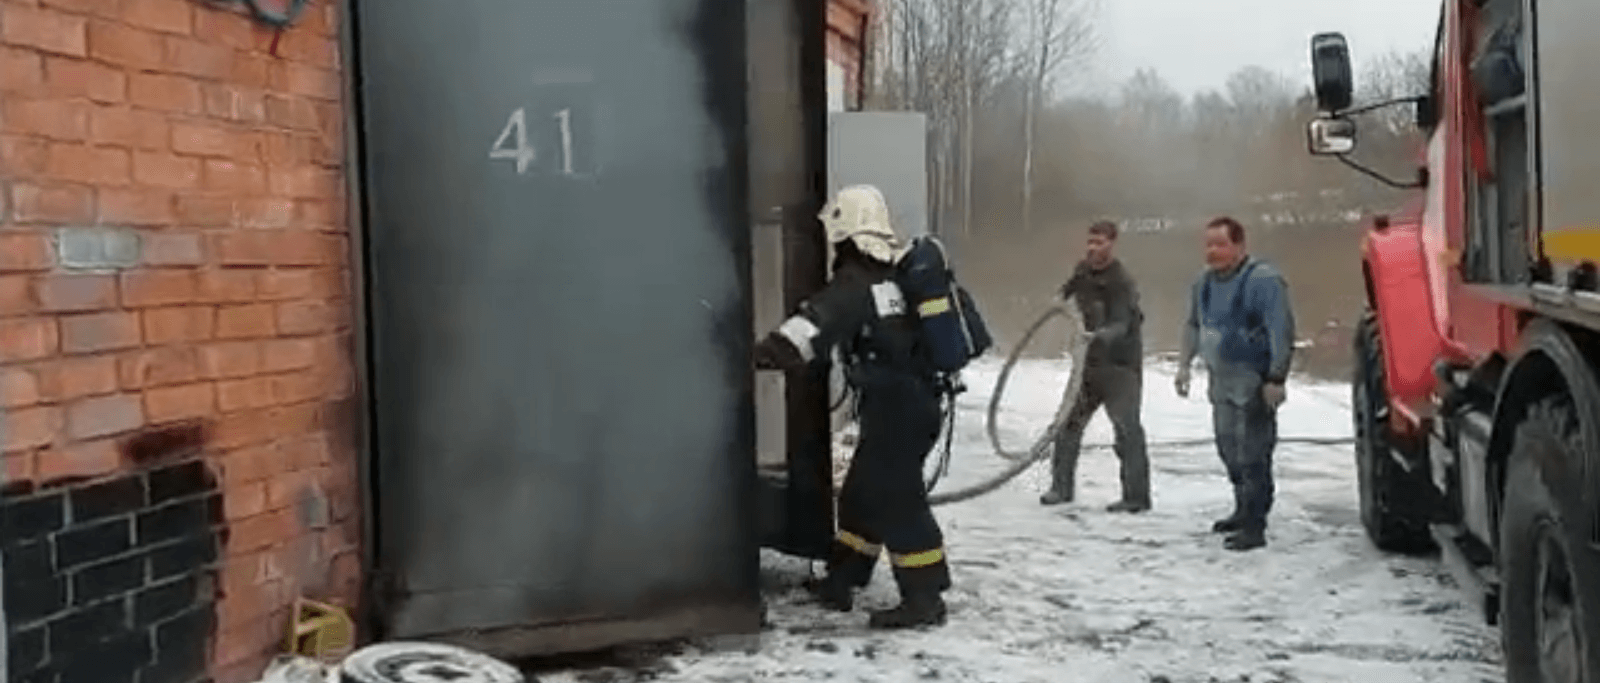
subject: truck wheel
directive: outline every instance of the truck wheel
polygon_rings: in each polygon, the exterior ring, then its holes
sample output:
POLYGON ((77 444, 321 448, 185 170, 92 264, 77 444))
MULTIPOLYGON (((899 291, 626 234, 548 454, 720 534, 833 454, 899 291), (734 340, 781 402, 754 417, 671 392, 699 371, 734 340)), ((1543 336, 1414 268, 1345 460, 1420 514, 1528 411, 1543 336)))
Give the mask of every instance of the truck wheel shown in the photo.
POLYGON ((1428 529, 1427 519, 1417 512, 1417 506, 1404 506, 1403 501, 1429 500, 1432 484, 1423 468, 1408 472, 1395 461, 1390 445, 1384 435, 1389 412, 1383 355, 1374 315, 1368 311, 1357 328, 1354 347, 1355 363, 1352 384, 1352 407, 1360 514, 1363 525, 1371 541, 1380 549, 1393 552, 1418 553, 1430 550, 1434 545, 1428 529))
POLYGON ((1595 683, 1600 670, 1595 657, 1598 644, 1592 640, 1594 617, 1600 615, 1595 578, 1600 569, 1588 547, 1579 464, 1582 460, 1575 415, 1569 401, 1553 399, 1536 404, 1518 426, 1507 466, 1503 512, 1500 522, 1501 623, 1508 683, 1595 683))
POLYGON ((388 642, 371 645, 351 654, 340 665, 341 683, 533 683, 508 664, 474 651, 444 644, 424 642, 388 642))

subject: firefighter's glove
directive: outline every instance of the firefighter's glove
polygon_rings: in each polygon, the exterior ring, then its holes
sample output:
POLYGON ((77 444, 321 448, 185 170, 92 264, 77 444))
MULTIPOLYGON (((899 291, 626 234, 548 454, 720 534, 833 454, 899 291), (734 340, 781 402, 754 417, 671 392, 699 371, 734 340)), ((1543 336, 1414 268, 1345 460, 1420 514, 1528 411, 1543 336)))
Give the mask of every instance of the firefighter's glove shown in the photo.
POLYGON ((1185 367, 1179 370, 1175 377, 1174 382, 1175 390, 1178 396, 1186 398, 1188 397, 1191 385, 1191 372, 1189 368, 1185 367))
POLYGON ((1286 389, 1285 384, 1270 382, 1263 384, 1261 391, 1263 399, 1269 407, 1275 410, 1279 408, 1286 400, 1286 389))

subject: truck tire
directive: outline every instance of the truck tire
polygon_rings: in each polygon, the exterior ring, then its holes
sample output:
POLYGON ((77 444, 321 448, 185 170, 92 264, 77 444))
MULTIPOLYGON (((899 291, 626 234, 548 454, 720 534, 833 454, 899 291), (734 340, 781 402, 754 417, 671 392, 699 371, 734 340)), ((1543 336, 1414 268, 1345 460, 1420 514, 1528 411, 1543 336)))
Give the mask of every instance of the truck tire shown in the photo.
POLYGON ((1538 402, 1518 425, 1507 464, 1503 511, 1500 522, 1499 563, 1501 583, 1500 618, 1508 683, 1597 683, 1591 676, 1600 671, 1594 618, 1600 615, 1596 581, 1600 568, 1587 541, 1589 525, 1579 473, 1583 457, 1575 413, 1569 400, 1561 397, 1538 402))
POLYGON ((348 655, 340 665, 340 683, 537 683, 526 678, 512 666, 483 654, 455 646, 426 642, 386 642, 368 646, 348 655))
POLYGON ((1370 540, 1381 550, 1404 553, 1422 553, 1434 548, 1426 517, 1418 512, 1420 505, 1404 506, 1401 501, 1430 500, 1432 484, 1425 469, 1419 469, 1408 472, 1394 459, 1393 446, 1385 439, 1388 404, 1384 360, 1374 314, 1368 311, 1357 327, 1354 343, 1355 360, 1352 382, 1352 408, 1360 515, 1363 526, 1370 540))

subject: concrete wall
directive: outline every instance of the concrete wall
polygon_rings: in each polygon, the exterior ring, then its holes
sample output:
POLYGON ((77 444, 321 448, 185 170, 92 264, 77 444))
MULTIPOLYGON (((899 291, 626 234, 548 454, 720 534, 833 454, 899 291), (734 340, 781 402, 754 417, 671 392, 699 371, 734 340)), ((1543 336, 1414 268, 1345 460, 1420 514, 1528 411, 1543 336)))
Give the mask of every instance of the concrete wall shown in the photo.
POLYGON ((302 594, 347 603, 356 596, 358 527, 353 448, 341 102, 335 2, 318 2, 281 37, 229 5, 180 0, 0 0, 0 405, 3 409, 5 616, 10 649, 8 680, 34 680, 41 670, 111 682, 142 670, 141 682, 248 681, 283 643, 291 600, 302 594))

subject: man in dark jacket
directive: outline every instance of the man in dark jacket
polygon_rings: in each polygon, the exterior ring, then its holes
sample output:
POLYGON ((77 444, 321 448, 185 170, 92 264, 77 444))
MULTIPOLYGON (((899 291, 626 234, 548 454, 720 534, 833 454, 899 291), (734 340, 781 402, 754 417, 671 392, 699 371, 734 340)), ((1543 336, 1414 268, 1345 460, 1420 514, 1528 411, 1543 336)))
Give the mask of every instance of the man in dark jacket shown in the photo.
POLYGON ((854 590, 867 585, 885 547, 903 600, 897 607, 872 613, 868 621, 871 628, 894 629, 941 625, 947 616, 942 593, 952 585, 941 530, 929 504, 923 478, 923 462, 939 437, 941 420, 940 393, 931 368, 921 354, 920 330, 894 278, 901 247, 881 193, 872 185, 844 187, 820 216, 837 256, 830 284, 801 303, 796 313, 755 345, 757 367, 799 372, 820 367, 833 348, 843 348, 848 362, 846 377, 858 391, 861 435, 839 496, 838 526, 825 578, 812 588, 823 605, 843 612, 853 609, 854 590))
POLYGON ((1108 511, 1138 513, 1151 508, 1147 445, 1140 415, 1142 391, 1142 318, 1135 281, 1113 254, 1118 232, 1116 224, 1102 220, 1090 226, 1086 254, 1060 292, 1064 300, 1076 296, 1082 313, 1089 345, 1080 395, 1062 430, 1058 433, 1054 450, 1052 488, 1042 496, 1041 503, 1049 506, 1074 500, 1075 474, 1084 430, 1095 411, 1104 406, 1114 428, 1114 450, 1121 463, 1122 499, 1108 507, 1108 511))
POLYGON ((1175 385, 1178 395, 1187 397, 1190 386, 1190 364, 1198 354, 1208 367, 1208 397, 1212 405, 1216 446, 1233 487, 1235 504, 1232 514, 1212 525, 1215 532, 1232 534, 1224 541, 1227 549, 1241 551, 1265 546, 1264 532, 1275 491, 1271 460, 1277 440, 1276 411, 1286 398, 1285 384, 1291 364, 1295 324, 1285 277, 1272 265, 1246 254, 1244 227, 1230 217, 1219 217, 1207 224, 1205 241, 1207 268, 1193 285, 1175 385))

